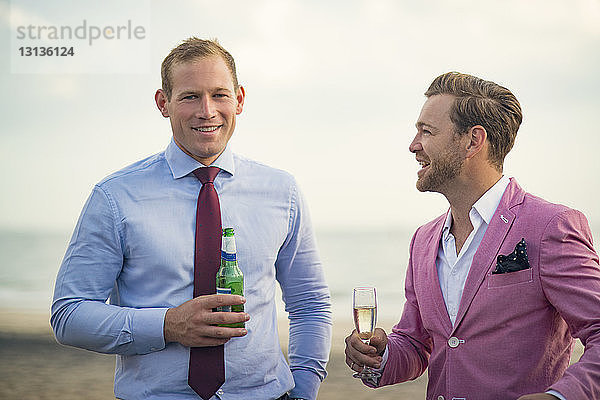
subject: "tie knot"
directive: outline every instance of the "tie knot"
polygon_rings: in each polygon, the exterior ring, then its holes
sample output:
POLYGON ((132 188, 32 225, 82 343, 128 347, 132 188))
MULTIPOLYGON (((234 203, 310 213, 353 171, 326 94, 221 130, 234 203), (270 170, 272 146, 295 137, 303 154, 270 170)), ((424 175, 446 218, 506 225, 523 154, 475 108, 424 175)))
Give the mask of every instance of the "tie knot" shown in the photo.
POLYGON ((220 170, 220 168, 216 167, 200 167, 193 171, 194 175, 200 180, 203 185, 207 183, 213 183, 220 170))

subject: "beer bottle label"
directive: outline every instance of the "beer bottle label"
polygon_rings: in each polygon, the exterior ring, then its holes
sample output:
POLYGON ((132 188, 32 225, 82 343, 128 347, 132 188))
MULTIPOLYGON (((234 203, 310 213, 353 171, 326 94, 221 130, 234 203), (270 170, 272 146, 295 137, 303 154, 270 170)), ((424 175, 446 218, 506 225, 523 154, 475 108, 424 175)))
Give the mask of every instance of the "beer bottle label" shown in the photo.
MULTIPOLYGON (((216 290, 217 294, 232 294, 232 289, 230 288, 223 288, 217 287, 216 290)), ((230 312, 232 311, 232 307, 229 305, 227 306, 221 306, 217 307, 217 311, 220 312, 230 312)))
POLYGON ((222 250, 221 253, 221 259, 225 260, 226 261, 236 261, 236 253, 228 253, 222 250))

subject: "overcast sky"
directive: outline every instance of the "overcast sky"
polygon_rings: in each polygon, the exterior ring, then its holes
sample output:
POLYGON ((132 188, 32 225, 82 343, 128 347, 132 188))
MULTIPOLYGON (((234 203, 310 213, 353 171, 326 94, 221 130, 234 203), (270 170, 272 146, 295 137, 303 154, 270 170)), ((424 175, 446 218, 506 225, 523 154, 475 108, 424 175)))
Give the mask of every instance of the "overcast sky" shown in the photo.
POLYGON ((419 193, 415 188, 417 164, 407 148, 415 132, 414 124, 424 100, 423 93, 435 76, 453 70, 474 74, 509 87, 521 102, 525 118, 514 148, 505 161, 505 171, 530 192, 584 211, 599 239, 600 198, 600 2, 596 0, 421 1, 297 1, 275 0, 231 1, 38 1, 1 1, 0 52, 1 111, 0 164, 0 228, 71 230, 93 185, 108 174, 146 156, 164 150, 170 139, 170 126, 154 106, 154 92, 160 85, 160 63, 170 50, 186 37, 217 38, 235 56, 240 80, 248 95, 231 144, 235 151, 295 174, 310 206, 316 228, 356 228, 411 229, 442 213, 448 206, 441 195, 419 193), (41 46, 40 40, 17 40, 17 26, 80 25, 84 19, 88 27, 131 23, 144 28, 144 39, 96 40, 54 40, 55 46, 75 46, 75 57, 61 57, 61 69, 22 73, 44 59, 20 56, 15 46, 41 46))

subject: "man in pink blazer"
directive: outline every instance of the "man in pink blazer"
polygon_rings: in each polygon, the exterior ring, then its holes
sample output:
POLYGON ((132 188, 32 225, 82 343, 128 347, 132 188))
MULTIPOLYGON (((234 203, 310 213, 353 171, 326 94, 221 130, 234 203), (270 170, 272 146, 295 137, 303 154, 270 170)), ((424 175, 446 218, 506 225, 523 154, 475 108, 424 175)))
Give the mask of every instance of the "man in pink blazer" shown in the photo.
POLYGON ((370 346, 362 343, 355 332, 346 338, 346 363, 356 372, 365 366, 380 369, 382 377, 366 385, 377 387, 415 379, 428 368, 427 400, 548 399, 579 400, 600 399, 600 268, 587 221, 580 212, 549 202, 525 192, 515 180, 502 176, 503 159, 512 147, 522 119, 521 108, 515 96, 505 87, 472 76, 453 72, 436 78, 426 93, 427 98, 417 122, 417 133, 409 148, 423 168, 418 171, 417 190, 443 193, 451 206, 448 212, 418 229, 412 238, 405 287, 406 301, 401 319, 389 335, 377 327, 370 346), (574 338, 579 338, 586 348, 580 361, 568 366, 574 338))

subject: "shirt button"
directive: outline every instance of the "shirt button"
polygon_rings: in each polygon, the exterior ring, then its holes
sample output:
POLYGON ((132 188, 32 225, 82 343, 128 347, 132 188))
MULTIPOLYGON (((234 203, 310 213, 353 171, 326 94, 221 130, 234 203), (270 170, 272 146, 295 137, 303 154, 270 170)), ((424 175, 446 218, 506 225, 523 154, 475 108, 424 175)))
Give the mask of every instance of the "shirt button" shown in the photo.
POLYGON ((218 389, 216 393, 220 395, 224 395, 222 394, 224 393, 222 389, 218 389))
POLYGON ((455 348, 459 346, 460 342, 458 338, 456 337, 452 337, 448 340, 448 344, 451 348, 455 348))
POLYGON ((437 397, 437 400, 445 400, 444 396, 440 395, 437 397))

